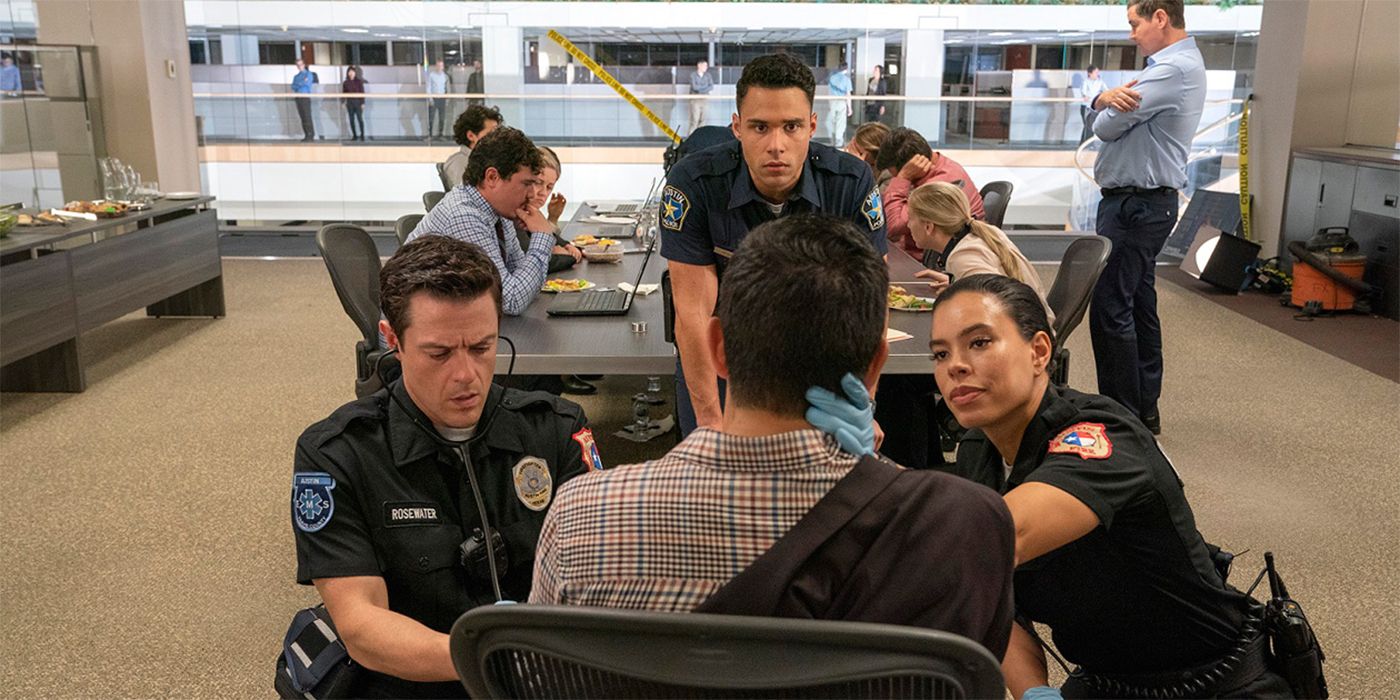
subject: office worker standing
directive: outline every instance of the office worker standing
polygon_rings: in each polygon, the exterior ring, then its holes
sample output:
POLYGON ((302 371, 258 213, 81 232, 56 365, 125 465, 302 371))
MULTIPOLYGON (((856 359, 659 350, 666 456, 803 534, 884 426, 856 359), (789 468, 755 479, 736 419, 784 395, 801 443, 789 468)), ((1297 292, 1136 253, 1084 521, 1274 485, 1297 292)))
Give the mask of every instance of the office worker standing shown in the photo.
POLYGON ((314 117, 312 111, 311 98, 304 96, 313 93, 313 86, 320 81, 318 77, 313 71, 308 69, 304 61, 298 59, 295 63, 298 70, 291 81, 291 91, 298 96, 294 99, 296 108, 304 135, 302 141, 312 141, 315 137, 314 117))
POLYGON ((352 658, 367 671, 349 691, 353 697, 462 697, 463 690, 451 661, 447 634, 458 616, 470 608, 504 599, 524 600, 531 586, 536 544, 546 512, 563 482, 601 465, 585 415, 578 405, 542 392, 520 392, 493 384, 501 305, 501 283, 492 262, 477 246, 441 236, 427 236, 405 244, 381 270, 382 332, 399 353, 403 376, 378 392, 345 405, 306 430, 297 441, 290 512, 296 544, 298 584, 314 584, 352 658))
POLYGON ((722 410, 715 366, 706 348, 705 333, 714 311, 724 263, 754 226, 792 213, 821 212, 853 221, 882 255, 886 250, 885 225, 880 195, 869 167, 855 157, 811 140, 818 120, 812 108, 816 82, 810 69, 789 54, 776 54, 757 58, 746 66, 736 87, 737 113, 730 124, 738 142, 710 148, 684 158, 671 169, 661 200, 661 255, 667 259, 674 292, 676 341, 680 358, 677 375, 678 415, 683 436, 700 426, 718 426, 722 410))
POLYGON ((1202 114, 1206 90, 1206 72, 1196 42, 1185 33, 1183 0, 1130 0, 1127 10, 1131 38, 1148 57, 1146 69, 1129 84, 1100 93, 1093 101, 1093 131, 1104 143, 1095 165, 1095 178, 1104 193, 1097 212, 1097 232, 1113 241, 1113 251, 1095 289, 1090 310, 1090 330, 1096 360, 1099 392, 1121 403, 1139 417, 1154 434, 1161 432, 1158 408, 1163 372, 1161 329, 1157 311, 1154 262, 1177 220, 1179 190, 1187 185, 1186 164, 1190 146, 1202 114))

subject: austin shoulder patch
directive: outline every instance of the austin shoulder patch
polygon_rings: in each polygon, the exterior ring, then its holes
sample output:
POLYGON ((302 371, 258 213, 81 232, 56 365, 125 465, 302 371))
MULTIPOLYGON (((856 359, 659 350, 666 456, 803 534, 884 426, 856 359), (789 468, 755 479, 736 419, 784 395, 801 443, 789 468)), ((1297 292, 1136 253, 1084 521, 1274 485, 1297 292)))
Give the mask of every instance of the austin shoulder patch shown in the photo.
POLYGON ((1049 442, 1048 453, 1075 454, 1084 459, 1105 459, 1112 455, 1113 447, 1103 424, 1082 422, 1069 427, 1049 442))
POLYGON ((552 499, 552 477, 544 460, 538 457, 526 456, 519 461, 513 469, 514 488, 520 501, 528 508, 534 511, 542 511, 547 507, 552 499))
POLYGON ((690 204, 686 195, 676 188, 668 185, 664 190, 661 200, 660 222, 662 227, 672 230, 680 231, 689 208, 690 204))
POLYGON ((572 435, 572 439, 580 445, 582 462, 591 471, 601 471, 604 467, 592 433, 589 428, 584 428, 572 435))
POLYGON ((862 212, 866 219, 871 230, 876 230, 885 225, 885 220, 883 212, 882 198, 880 193, 878 187, 874 187, 864 200, 862 207, 862 212))
POLYGON ((298 529, 304 532, 313 533, 323 528, 333 517, 334 505, 332 492, 335 487, 335 480, 326 472, 296 472, 294 476, 294 486, 292 494, 292 503, 293 519, 298 529))

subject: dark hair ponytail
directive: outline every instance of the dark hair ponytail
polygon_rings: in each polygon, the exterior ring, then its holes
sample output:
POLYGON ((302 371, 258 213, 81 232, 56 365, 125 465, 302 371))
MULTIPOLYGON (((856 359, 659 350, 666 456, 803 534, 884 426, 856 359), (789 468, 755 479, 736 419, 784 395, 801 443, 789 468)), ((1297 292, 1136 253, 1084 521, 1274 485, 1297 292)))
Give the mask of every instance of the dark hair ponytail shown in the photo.
POLYGON ((957 279, 936 298, 933 307, 935 313, 940 305, 963 293, 979 293, 996 298, 1005 312, 1015 323, 1022 338, 1028 341, 1032 340, 1038 332, 1044 332, 1054 344, 1054 333, 1048 320, 1045 306, 1038 293, 1027 284, 1006 276, 994 274, 976 274, 957 279))

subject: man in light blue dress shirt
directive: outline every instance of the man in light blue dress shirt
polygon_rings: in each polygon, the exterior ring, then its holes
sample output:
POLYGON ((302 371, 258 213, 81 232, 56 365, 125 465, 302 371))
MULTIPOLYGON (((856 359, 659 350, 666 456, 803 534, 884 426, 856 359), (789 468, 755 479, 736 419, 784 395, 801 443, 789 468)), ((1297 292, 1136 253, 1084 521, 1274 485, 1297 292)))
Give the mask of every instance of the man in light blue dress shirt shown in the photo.
POLYGON ((18 96, 23 90, 21 72, 18 66, 14 65, 14 59, 7 53, 0 61, 0 91, 9 96, 18 96))
POLYGON ((1200 122, 1206 93, 1206 71, 1195 41, 1185 33, 1183 0, 1130 0, 1127 10, 1131 38, 1148 57, 1146 69, 1126 85, 1104 91, 1091 101, 1093 132, 1104 142, 1093 172, 1103 194, 1097 214, 1097 232, 1113 241, 1113 251, 1094 291, 1090 311, 1090 329, 1096 360, 1099 392, 1135 412, 1155 435, 1161 432, 1157 406, 1163 375, 1161 327, 1157 312, 1154 261, 1177 222, 1178 191, 1187 185, 1186 164, 1192 140, 1200 122))
POLYGON ((448 101, 445 96, 448 91, 449 77, 445 71, 445 62, 440 60, 433 64, 432 69, 428 71, 426 81, 427 94, 435 96, 430 98, 428 112, 428 126, 430 133, 430 138, 442 138, 443 134, 448 101))
POLYGON ((828 80, 828 85, 832 99, 829 104, 827 120, 832 137, 832 147, 841 148, 844 144, 844 139, 848 120, 852 113, 850 97, 853 87, 847 62, 842 62, 837 70, 831 74, 828 80))
POLYGON ((482 248, 498 269, 502 284, 502 311, 508 315, 520 315, 539 292, 546 278, 548 263, 556 240, 552 227, 540 212, 527 203, 538 182, 543 163, 539 149, 517 128, 499 127, 477 141, 466 169, 462 186, 453 188, 420 222, 406 240, 411 241, 426 235, 443 235, 472 243, 482 248), (529 248, 522 250, 516 227, 528 231, 529 248))

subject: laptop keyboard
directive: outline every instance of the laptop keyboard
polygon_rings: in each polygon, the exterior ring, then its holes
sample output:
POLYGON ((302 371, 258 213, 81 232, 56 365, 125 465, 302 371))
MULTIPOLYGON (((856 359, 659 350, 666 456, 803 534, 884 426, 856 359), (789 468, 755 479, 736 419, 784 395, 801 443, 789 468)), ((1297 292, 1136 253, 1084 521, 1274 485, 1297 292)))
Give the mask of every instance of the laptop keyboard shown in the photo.
POLYGON ((614 291, 585 291, 580 293, 577 309, 583 311, 597 311, 617 309, 623 309, 627 294, 622 292, 614 291))
POLYGON ((635 203, 623 203, 611 209, 611 213, 618 214, 629 214, 637 212, 641 206, 635 203))

